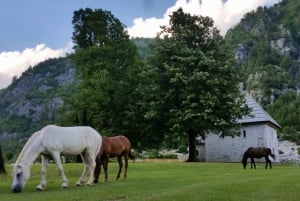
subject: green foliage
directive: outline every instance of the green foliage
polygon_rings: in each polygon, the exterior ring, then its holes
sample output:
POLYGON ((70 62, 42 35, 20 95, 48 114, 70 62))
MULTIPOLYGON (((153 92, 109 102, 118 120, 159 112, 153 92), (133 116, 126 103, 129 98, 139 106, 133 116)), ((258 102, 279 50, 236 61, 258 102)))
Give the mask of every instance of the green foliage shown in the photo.
MULTIPOLYGON (((193 16, 185 13, 180 9, 171 14, 170 27, 163 27, 162 31, 160 35, 165 37, 157 37, 153 48, 153 55, 150 59, 149 63, 154 71, 156 78, 152 88, 157 90, 153 93, 158 95, 151 101, 155 105, 148 117, 153 120, 159 120, 165 122, 162 128, 164 135, 179 135, 186 134, 193 135, 192 140, 199 134, 204 135, 210 131, 222 131, 227 134, 233 134, 229 131, 236 126, 235 120, 248 112, 247 107, 243 107, 244 100, 239 90, 239 80, 238 75, 232 66, 233 57, 230 50, 225 44, 217 29, 213 27, 213 20, 207 17, 193 16)), ((189 141, 191 153, 194 143, 189 141)))
POLYGON ((143 59, 147 58, 151 53, 151 51, 149 47, 153 44, 154 40, 153 38, 133 38, 132 40, 136 46, 137 46, 140 57, 143 59))
POLYGON ((290 140, 295 142, 300 145, 300 137, 299 133, 300 129, 300 121, 299 117, 300 113, 300 96, 292 92, 288 92, 280 96, 279 97, 272 105, 269 105, 267 109, 272 116, 277 120, 282 127, 281 132, 281 137, 284 139, 290 140))
POLYGON ((81 9, 74 12, 73 22, 74 28, 73 38, 75 45, 75 52, 72 56, 76 71, 82 78, 78 91, 68 100, 68 106, 64 121, 64 125, 88 125, 93 127, 105 135, 121 133, 131 138, 134 144, 143 137, 143 133, 140 129, 142 125, 139 124, 139 118, 143 116, 139 111, 136 101, 138 96, 138 86, 142 81, 140 80, 143 66, 139 61, 138 53, 136 47, 129 37, 120 21, 109 12, 101 10, 81 9), (93 40, 90 39, 92 34, 93 40))
POLYGON ((21 133, 29 129, 30 120, 24 117, 22 117, 15 115, 13 115, 6 118, 2 118, 0 121, 0 132, 14 132, 18 133, 21 132, 21 133), (14 122, 13 124, 9 122, 14 122))
POLYGON ((187 146, 183 145, 180 145, 178 148, 178 152, 181 153, 187 153, 187 146))
POLYGON ((161 155, 157 149, 152 149, 148 151, 148 158, 152 159, 157 158, 161 158, 161 155))
POLYGON ((265 107, 272 102, 271 95, 275 90, 275 99, 286 89, 290 89, 294 90, 299 84, 299 79, 297 76, 299 73, 299 66, 296 64, 298 56, 297 50, 299 45, 297 42, 299 37, 299 32, 293 27, 299 27, 299 2, 295 0, 282 0, 279 4, 269 8, 265 7, 261 7, 254 11, 246 14, 239 24, 228 32, 226 35, 226 42, 234 48, 238 45, 242 45, 245 50, 245 52, 247 59, 242 61, 238 61, 238 65, 243 67, 244 76, 247 81, 246 89, 249 91, 257 91, 260 96, 258 98, 262 100, 261 104, 265 107), (256 82, 255 86, 248 83, 250 82, 256 82), (252 77, 258 77, 258 79, 254 78, 252 77))
POLYGON ((227 43, 233 48, 237 50, 243 50, 243 56, 235 63, 243 75, 243 80, 246 90, 251 92, 260 102, 260 103, 283 128, 280 130, 282 138, 292 140, 299 143, 299 131, 300 133, 298 118, 300 110, 296 105, 298 102, 298 96, 294 93, 299 89, 300 83, 300 71, 298 59, 300 54, 298 53, 300 34, 299 30, 300 22, 300 15, 299 11, 300 5, 299 1, 295 0, 283 0, 277 4, 269 8, 265 7, 261 7, 254 11, 246 14, 238 25, 227 32, 225 39, 227 43))
POLYGON ((124 34, 124 25, 108 11, 103 10, 101 9, 97 9, 93 10, 89 8, 84 9, 80 9, 74 12, 72 23, 74 29, 72 38, 75 45, 74 48, 77 49, 83 48, 84 49, 94 46, 101 47, 113 42, 114 43, 120 40, 123 41, 124 37, 128 38, 128 36, 124 34))

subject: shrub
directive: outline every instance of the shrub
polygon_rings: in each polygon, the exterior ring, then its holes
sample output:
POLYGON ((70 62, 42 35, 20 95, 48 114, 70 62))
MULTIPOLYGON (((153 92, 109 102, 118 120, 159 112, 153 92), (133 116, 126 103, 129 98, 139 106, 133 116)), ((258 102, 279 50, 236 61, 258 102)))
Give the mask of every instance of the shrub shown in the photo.
POLYGON ((178 152, 181 153, 187 153, 187 147, 184 145, 180 145, 178 148, 178 152))
POLYGON ((162 158, 162 156, 157 149, 151 149, 148 153, 148 157, 151 159, 158 158, 162 158))

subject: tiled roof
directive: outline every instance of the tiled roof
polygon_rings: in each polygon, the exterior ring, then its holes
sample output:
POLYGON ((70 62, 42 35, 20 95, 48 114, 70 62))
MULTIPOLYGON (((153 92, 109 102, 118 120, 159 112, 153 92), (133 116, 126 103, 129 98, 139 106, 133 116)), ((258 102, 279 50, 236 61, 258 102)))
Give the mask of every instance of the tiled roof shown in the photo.
POLYGON ((238 123, 251 123, 264 122, 268 122, 279 128, 280 128, 280 125, 264 110, 254 99, 251 95, 247 93, 245 96, 246 100, 246 103, 252 110, 250 114, 250 115, 245 116, 241 119, 238 120, 238 123))

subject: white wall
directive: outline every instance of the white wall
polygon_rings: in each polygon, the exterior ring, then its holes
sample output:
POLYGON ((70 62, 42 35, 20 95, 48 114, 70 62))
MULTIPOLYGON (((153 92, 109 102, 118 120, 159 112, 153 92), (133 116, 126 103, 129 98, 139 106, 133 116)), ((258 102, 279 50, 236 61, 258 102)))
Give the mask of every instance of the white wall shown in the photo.
MULTIPOLYGON (((231 136, 226 136, 223 138, 217 135, 213 134, 208 135, 205 140, 205 161, 212 162, 241 162, 244 151, 251 147, 263 146, 271 148, 272 152, 274 152, 277 157, 276 158, 278 161, 278 147, 277 134, 275 129, 266 124, 257 124, 255 125, 251 125, 243 126, 240 131, 240 136, 230 137, 231 136)), ((200 153, 199 158, 201 160, 203 160, 203 154, 200 153)), ((199 149, 199 152, 204 151, 199 149)))

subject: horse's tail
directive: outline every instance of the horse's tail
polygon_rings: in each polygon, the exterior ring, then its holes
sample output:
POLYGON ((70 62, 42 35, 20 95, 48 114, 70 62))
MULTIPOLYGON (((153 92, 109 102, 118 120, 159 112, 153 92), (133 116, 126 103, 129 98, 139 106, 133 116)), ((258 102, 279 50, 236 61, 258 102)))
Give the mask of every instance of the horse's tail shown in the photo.
POLYGON ((271 157, 275 160, 275 155, 271 153, 273 152, 270 150, 272 149, 268 148, 268 152, 271 157))
POLYGON ((135 160, 135 156, 132 152, 130 148, 129 153, 129 158, 133 160, 134 163, 135 160))
POLYGON ((0 173, 6 173, 5 165, 2 153, 1 146, 0 147, 0 173))

